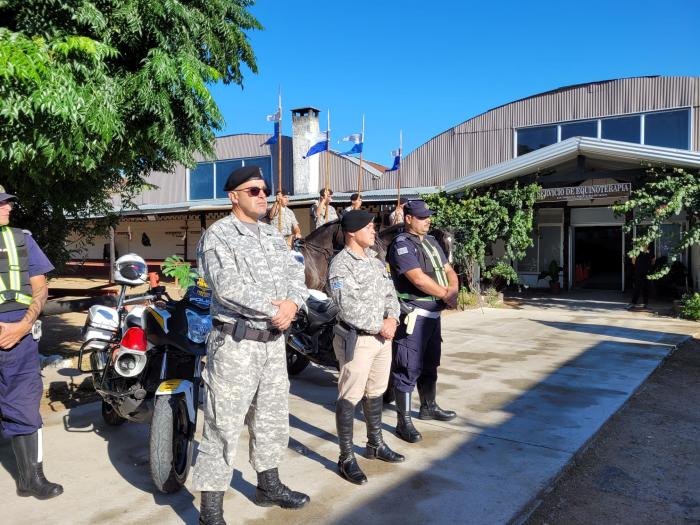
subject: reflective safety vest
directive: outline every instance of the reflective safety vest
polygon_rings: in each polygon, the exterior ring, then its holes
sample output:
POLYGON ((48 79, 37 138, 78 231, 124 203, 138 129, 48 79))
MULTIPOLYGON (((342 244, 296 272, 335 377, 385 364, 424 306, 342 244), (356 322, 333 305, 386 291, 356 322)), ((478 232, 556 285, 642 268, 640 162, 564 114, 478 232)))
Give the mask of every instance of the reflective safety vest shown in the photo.
MULTIPOLYGON (((394 239, 394 242, 398 240, 405 240, 411 242, 417 249, 423 272, 431 278, 441 286, 448 287, 448 279, 438 250, 433 243, 429 241, 426 235, 421 242, 413 236, 405 234, 401 234, 394 239)), ((439 299, 433 296, 426 296, 419 290, 404 276, 400 276, 401 278, 395 280, 397 295, 399 299, 406 301, 438 301, 439 299)))
POLYGON ((20 229, 1 226, 0 232, 2 239, 0 250, 0 312, 4 312, 25 309, 30 305, 32 298, 32 290, 30 282, 28 252, 26 245, 24 232, 20 229))

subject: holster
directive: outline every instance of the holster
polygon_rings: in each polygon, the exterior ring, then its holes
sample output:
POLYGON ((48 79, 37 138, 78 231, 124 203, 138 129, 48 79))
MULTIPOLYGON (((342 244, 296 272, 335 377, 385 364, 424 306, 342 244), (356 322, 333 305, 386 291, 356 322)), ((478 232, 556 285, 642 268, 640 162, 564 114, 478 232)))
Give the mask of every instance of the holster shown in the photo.
POLYGON ((338 336, 342 340, 343 350, 345 357, 345 361, 349 362, 353 359, 358 337, 357 330, 342 322, 335 323, 333 330, 334 334, 338 336))

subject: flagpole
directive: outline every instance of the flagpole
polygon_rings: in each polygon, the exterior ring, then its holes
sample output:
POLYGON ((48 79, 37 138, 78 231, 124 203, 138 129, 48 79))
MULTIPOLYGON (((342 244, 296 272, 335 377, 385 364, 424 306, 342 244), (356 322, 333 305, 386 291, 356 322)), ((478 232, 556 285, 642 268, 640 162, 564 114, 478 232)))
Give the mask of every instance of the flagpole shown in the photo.
MULTIPOLYGON (((328 109, 327 116, 327 130, 326 137, 327 135, 326 154, 326 166, 325 189, 324 196, 328 196, 330 181, 330 116, 330 109, 328 109)), ((327 203, 325 206, 325 215, 324 222, 328 223, 329 208, 327 203)))
POLYGON ((401 181, 400 183, 401 168, 402 144, 402 130, 400 130, 400 136, 399 159, 399 166, 397 172, 397 205, 396 209, 398 210, 400 205, 401 181))
MULTIPOLYGON (((362 164, 363 152, 361 149, 359 159, 358 182, 358 197, 361 196, 362 188, 362 164)), ((365 130, 365 117, 364 112, 362 118, 362 123, 361 142, 364 150, 364 146, 365 136, 364 138, 365 130)))
MULTIPOLYGON (((278 113, 279 117, 278 126, 278 143, 277 141, 278 149, 278 191, 282 191, 282 145, 281 134, 282 114, 281 91, 281 87, 280 85, 278 95, 278 113)), ((281 202, 277 202, 278 222, 278 230, 282 233, 282 209, 281 202)))

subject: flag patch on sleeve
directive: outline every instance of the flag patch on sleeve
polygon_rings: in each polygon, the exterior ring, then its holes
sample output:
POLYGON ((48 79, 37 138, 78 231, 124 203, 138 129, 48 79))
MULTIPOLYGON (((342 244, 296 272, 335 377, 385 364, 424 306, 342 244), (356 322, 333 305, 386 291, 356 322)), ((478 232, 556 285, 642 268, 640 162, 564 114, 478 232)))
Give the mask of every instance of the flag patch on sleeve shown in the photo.
POLYGON ((341 280, 334 280, 331 284, 331 288, 336 290, 338 289, 342 289, 343 287, 343 281, 341 280))
POLYGON ((408 248, 406 247, 399 247, 397 250, 397 255, 401 255, 409 253, 408 252, 408 248))

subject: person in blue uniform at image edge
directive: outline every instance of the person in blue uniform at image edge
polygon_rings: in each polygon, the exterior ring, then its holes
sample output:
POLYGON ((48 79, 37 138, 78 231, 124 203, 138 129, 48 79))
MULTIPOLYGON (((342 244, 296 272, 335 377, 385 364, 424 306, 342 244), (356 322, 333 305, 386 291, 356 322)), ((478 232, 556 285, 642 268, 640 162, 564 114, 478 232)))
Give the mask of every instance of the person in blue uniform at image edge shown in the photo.
POLYGON ((34 240, 29 232, 9 226, 11 210, 17 201, 17 197, 7 193, 0 185, 0 311, 0 411, 1 431, 4 437, 10 437, 18 468, 17 494, 24 497, 33 496, 39 499, 50 499, 63 493, 62 485, 46 481, 43 471, 40 401, 43 391, 38 348, 38 332, 34 332, 33 328, 48 298, 48 289, 45 274, 53 270, 53 266, 34 240))
POLYGON ((456 416, 455 412, 441 409, 436 402, 437 369, 440 364, 441 350, 441 328, 440 311, 445 308, 456 308, 458 288, 458 279, 445 254, 435 238, 428 234, 433 213, 422 200, 410 200, 404 207, 404 231, 393 240, 387 255, 387 260, 402 309, 401 321, 393 342, 393 357, 391 379, 394 391, 398 416, 396 430, 398 436, 410 443, 419 441, 423 438, 411 421, 411 394, 417 385, 420 399, 419 419, 449 421, 456 416))

